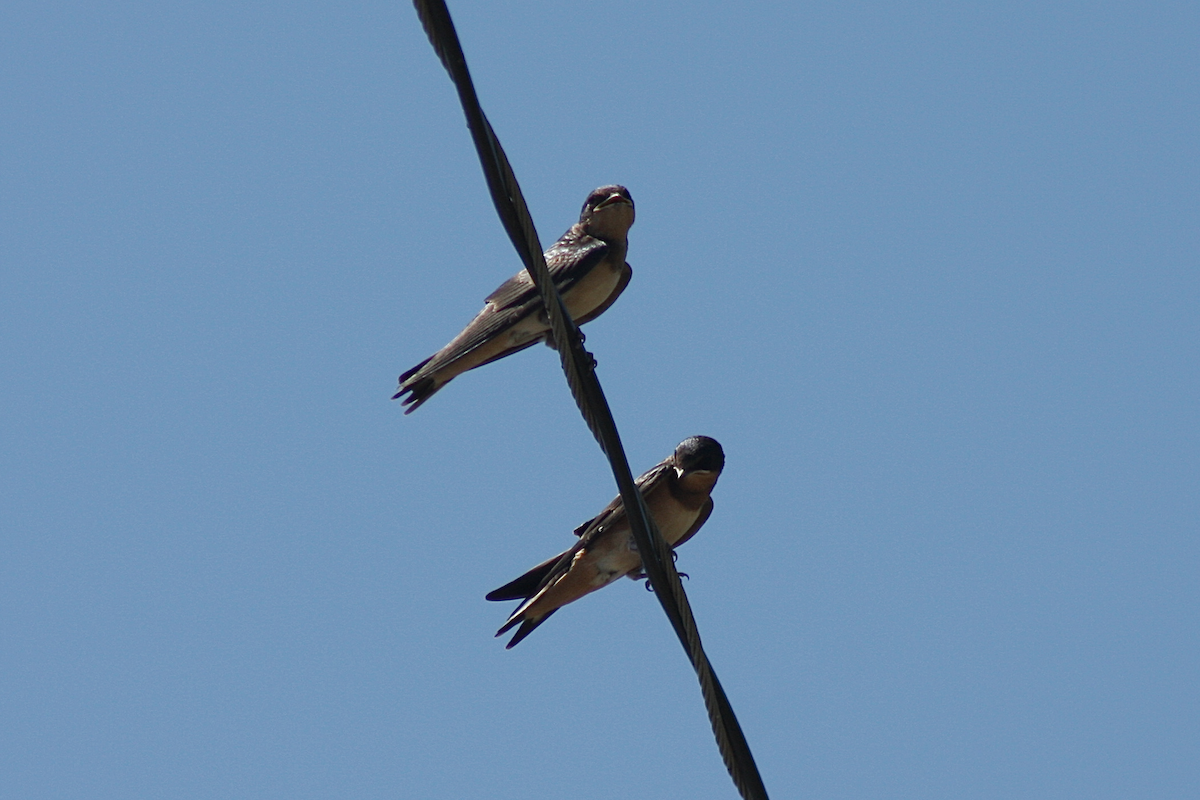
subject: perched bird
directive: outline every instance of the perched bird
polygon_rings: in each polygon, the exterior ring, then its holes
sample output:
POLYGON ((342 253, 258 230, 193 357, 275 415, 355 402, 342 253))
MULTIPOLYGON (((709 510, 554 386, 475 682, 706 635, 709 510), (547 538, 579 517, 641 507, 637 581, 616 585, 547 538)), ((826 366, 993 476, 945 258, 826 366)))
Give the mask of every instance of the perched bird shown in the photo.
MULTIPOLYGON (((578 221, 544 254, 550 274, 576 324, 587 323, 608 309, 629 283, 632 271, 626 261, 627 233, 635 218, 634 204, 627 189, 621 185, 599 187, 588 195, 578 221)), ((511 354, 544 340, 552 346, 548 319, 539 293, 524 269, 487 296, 483 310, 444 348, 401 375, 395 399, 405 396, 406 414, 413 411, 459 374, 511 354)))
MULTIPOLYGON (((519 599, 523 601, 495 635, 501 635, 516 625, 521 626, 506 647, 510 649, 527 636, 559 608, 611 583, 624 575, 634 579, 643 577, 641 559, 631 533, 623 502, 618 495, 599 515, 578 527, 574 532, 580 539, 574 546, 534 567, 518 578, 486 595, 486 600, 499 601, 519 599)), ((665 541, 674 548, 691 538, 707 520, 714 506, 710 494, 724 466, 724 454, 720 444, 710 437, 693 436, 680 443, 672 455, 639 477, 636 483, 665 541)))

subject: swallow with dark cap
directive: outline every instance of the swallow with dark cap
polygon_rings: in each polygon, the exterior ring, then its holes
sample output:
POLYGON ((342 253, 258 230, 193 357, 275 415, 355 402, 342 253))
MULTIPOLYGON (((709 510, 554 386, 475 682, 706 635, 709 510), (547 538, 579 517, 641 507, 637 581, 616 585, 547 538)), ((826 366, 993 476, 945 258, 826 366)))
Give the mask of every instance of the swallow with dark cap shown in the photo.
MULTIPOLYGON (((633 272, 626 262, 627 234, 635 218, 634 204, 626 187, 611 184, 592 191, 585 202, 578 221, 544 254, 548 269, 569 313, 578 325, 588 322, 607 310, 627 286, 633 272)), ((548 319, 539 293, 524 269, 487 296, 483 310, 444 348, 401 375, 395 399, 405 396, 406 414, 412 412, 457 375, 514 353, 543 340, 553 347, 548 319)))
MULTIPOLYGON (((625 576, 635 579, 643 578, 642 561, 633 538, 623 502, 618 495, 599 515, 574 529, 579 540, 574 546, 534 567, 518 578, 486 595, 489 601, 523 600, 495 635, 499 636, 519 624, 520 628, 505 647, 512 648, 560 608, 625 576)), ((661 534, 669 546, 675 548, 687 541, 701 528, 712 512, 711 492, 724 466, 724 454, 720 444, 712 438, 696 435, 681 442, 671 456, 637 478, 636 483, 661 534)))

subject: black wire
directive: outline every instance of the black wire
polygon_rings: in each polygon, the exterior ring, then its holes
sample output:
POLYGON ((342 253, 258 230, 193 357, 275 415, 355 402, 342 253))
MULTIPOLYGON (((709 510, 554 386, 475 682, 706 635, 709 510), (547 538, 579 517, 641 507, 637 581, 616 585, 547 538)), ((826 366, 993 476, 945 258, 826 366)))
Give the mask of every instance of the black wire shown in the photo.
POLYGON ((509 162, 478 101, 450 13, 443 0, 414 0, 415 8, 434 49, 455 83, 491 195, 504 228, 542 297, 551 324, 552 334, 570 389, 583 418, 609 460, 649 582, 696 671, 720 753, 738 791, 745 800, 766 800, 767 794, 748 745, 726 695, 703 650, 693 614, 673 562, 671 550, 660 535, 637 490, 611 412, 594 370, 596 361, 585 348, 577 326, 567 312, 549 274, 533 222, 509 162))

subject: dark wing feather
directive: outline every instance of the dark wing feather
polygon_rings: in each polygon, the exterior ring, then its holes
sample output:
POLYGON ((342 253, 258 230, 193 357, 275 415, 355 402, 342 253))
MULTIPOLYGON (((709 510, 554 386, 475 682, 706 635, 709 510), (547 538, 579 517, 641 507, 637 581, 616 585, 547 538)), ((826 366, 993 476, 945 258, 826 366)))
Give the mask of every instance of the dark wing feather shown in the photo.
MULTIPOLYGON (((608 245, 604 242, 587 235, 574 235, 569 231, 544 254, 548 269, 560 293, 564 292, 602 260, 608 252, 608 245)), ((492 304, 501 310, 520 308, 527 310, 534 304, 540 305, 540 297, 527 272, 523 270, 506 281, 486 298, 485 302, 492 304)))
MULTIPOLYGON (((523 270, 504 283, 485 300, 491 307, 490 312, 485 305, 486 317, 470 327, 470 335, 454 343, 452 350, 437 353, 421 372, 428 374, 464 356, 532 313, 542 308, 541 297, 523 270)), ((608 244, 586 235, 580 242, 567 249, 557 244, 545 255, 552 277, 561 294, 567 291, 601 261, 608 252, 608 244)), ((513 346, 483 363, 490 363, 531 346, 541 339, 536 339, 513 346)), ((613 295, 607 302, 616 301, 613 295)))
MULTIPOLYGON (((618 495, 595 517, 580 525, 573 531, 578 537, 591 539, 598 532, 611 527, 624 519, 626 513, 622 498, 618 495)), ((644 473, 635 480, 635 484, 640 490, 644 496, 658 486, 661 481, 667 477, 672 466, 669 458, 644 473)))
POLYGON ((502 284, 485 299, 485 303, 491 303, 498 307, 509 307, 522 304, 538 294, 526 269, 522 270, 502 284))
POLYGON ((608 255, 609 245, 603 241, 584 234, 576 238, 565 235, 545 254, 549 271, 560 293, 566 292, 578 281, 585 276, 608 255))
POLYGON ((539 338, 522 344, 511 347, 484 361, 477 365, 473 369, 486 365, 533 346, 543 340, 539 338))
MULTIPOLYGON (((478 347, 517 323, 529 312, 530 308, 520 307, 501 309, 489 309, 485 307, 485 311, 468 326, 469 335, 455 341, 452 348, 439 351, 413 375, 430 374, 463 357, 478 347)), ((520 349, 538 341, 534 340, 514 349, 520 349)))
POLYGON ((533 594, 546 576, 551 571, 561 558, 563 554, 558 554, 532 568, 519 577, 486 595, 486 599, 490 601, 504 601, 518 599, 525 599, 533 594))
MULTIPOLYGON (((422 382, 423 378, 463 357, 541 307, 541 299, 527 272, 523 270, 506 281, 486 298, 484 311, 463 331, 468 334, 404 373, 400 377, 401 388, 393 400, 410 391, 408 414, 437 391, 432 381, 422 382)), ((571 228, 545 255, 549 271, 560 292, 565 292, 605 258, 609 248, 606 243, 571 228)), ((631 271, 627 271, 617 289, 598 310, 587 316, 588 321, 612 304, 628 282, 631 271)), ((509 348, 477 366, 495 361, 531 346, 541 339, 535 339, 509 348)))

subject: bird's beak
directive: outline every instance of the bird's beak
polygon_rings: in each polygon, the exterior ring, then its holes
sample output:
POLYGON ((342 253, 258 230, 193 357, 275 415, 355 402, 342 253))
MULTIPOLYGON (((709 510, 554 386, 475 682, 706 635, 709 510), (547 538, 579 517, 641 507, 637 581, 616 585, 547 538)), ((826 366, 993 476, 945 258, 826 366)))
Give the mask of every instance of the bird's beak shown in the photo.
POLYGON ((630 201, 622 195, 618 193, 613 193, 595 207, 598 210, 605 208, 618 203, 623 203, 628 205, 632 205, 630 201))

